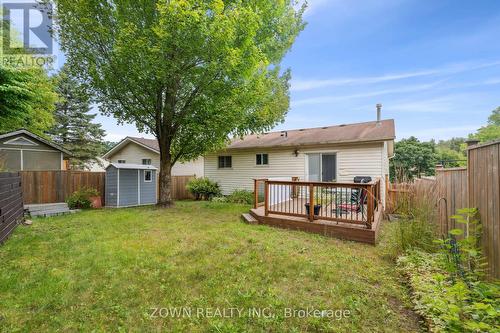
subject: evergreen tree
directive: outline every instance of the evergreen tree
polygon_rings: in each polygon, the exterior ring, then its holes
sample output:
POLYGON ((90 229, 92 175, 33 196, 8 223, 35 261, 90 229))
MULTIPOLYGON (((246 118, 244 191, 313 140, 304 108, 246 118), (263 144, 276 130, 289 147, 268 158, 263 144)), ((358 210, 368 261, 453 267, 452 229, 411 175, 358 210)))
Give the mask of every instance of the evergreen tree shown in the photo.
POLYGON ((57 91, 60 97, 60 101, 56 104, 55 119, 56 124, 49 133, 55 142, 72 152, 73 156, 71 159, 71 168, 78 169, 85 169, 101 155, 102 149, 102 141, 105 133, 100 124, 93 123, 96 114, 90 114, 90 100, 79 81, 71 75, 65 66, 56 77, 57 85, 57 91))

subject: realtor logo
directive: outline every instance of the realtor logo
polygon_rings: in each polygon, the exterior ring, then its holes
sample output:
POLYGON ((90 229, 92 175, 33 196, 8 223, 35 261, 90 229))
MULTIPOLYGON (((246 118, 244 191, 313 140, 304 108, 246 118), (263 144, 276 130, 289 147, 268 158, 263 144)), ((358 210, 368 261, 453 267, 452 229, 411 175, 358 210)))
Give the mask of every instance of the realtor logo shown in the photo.
POLYGON ((34 1, 15 2, 5 1, 1 1, 4 26, 2 27, 4 36, 3 51, 4 54, 19 54, 21 50, 33 54, 45 55, 52 54, 53 48, 53 40, 50 31, 52 24, 52 19, 48 13, 51 9, 51 4, 42 7, 34 1))

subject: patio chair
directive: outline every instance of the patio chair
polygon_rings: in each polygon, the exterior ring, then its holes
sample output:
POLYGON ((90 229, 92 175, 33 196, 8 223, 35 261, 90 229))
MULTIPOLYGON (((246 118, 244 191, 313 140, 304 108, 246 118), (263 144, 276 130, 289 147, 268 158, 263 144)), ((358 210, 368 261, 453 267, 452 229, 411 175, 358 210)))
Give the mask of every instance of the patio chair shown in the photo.
POLYGON ((336 205, 337 214, 342 215, 346 215, 354 213, 361 213, 363 219, 365 212, 364 205, 366 201, 367 196, 367 192, 364 188, 359 190, 353 190, 351 196, 350 202, 346 203, 341 203, 336 205))

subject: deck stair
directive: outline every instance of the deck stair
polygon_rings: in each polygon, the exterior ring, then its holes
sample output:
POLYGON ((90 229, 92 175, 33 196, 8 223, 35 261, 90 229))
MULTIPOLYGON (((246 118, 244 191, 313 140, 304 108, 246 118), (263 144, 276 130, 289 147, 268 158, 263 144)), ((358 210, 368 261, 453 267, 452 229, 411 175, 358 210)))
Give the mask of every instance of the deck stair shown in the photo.
POLYGON ((253 216, 249 213, 245 213, 241 215, 242 220, 246 223, 251 224, 258 224, 258 220, 253 216))
POLYGON ((25 211, 32 217, 46 217, 74 213, 80 210, 70 210, 67 203, 62 203, 40 204, 35 204, 25 205, 25 211))

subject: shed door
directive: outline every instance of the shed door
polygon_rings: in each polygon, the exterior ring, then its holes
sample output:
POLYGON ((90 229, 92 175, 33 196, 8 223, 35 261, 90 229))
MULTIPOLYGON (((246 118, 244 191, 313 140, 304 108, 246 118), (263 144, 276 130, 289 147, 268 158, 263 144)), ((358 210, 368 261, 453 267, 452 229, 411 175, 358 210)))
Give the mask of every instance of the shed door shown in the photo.
POLYGON ((119 193, 119 206, 130 206, 138 204, 138 174, 137 170, 120 169, 119 193))

